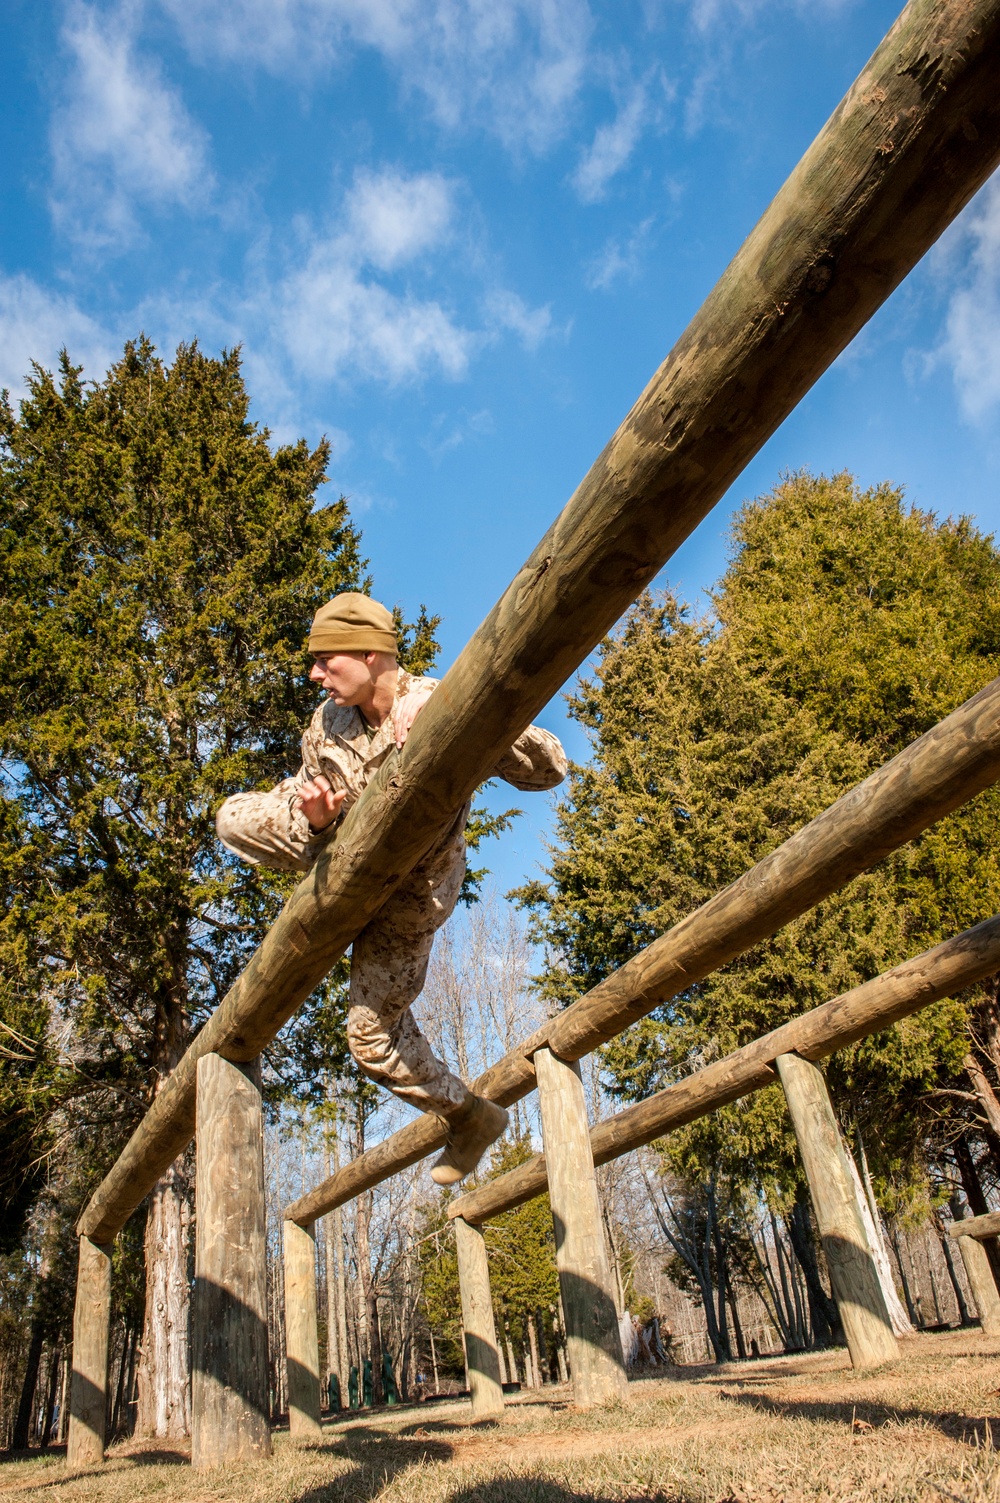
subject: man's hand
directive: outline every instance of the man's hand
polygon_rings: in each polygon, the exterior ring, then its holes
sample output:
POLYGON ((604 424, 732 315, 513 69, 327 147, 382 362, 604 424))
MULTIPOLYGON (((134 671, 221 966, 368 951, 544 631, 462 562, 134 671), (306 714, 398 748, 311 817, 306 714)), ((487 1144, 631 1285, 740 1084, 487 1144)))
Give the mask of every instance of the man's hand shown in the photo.
POLYGON ((393 727, 397 749, 401 749, 418 714, 426 704, 433 691, 429 689, 418 689, 410 692, 401 698, 395 708, 393 715, 393 727))
POLYGON ((317 832, 326 828, 336 820, 340 813, 346 794, 346 790, 333 791, 329 782, 325 776, 319 774, 314 780, 305 782, 300 789, 296 800, 297 806, 305 815, 311 828, 317 832))

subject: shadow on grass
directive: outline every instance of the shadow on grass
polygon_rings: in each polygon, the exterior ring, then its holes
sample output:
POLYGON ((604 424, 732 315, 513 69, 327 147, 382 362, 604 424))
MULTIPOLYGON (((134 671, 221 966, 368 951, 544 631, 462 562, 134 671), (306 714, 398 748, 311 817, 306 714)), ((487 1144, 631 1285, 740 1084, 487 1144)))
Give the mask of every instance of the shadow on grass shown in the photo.
POLYGON ((976 1417, 952 1411, 938 1411, 910 1408, 865 1399, 833 1401, 782 1399, 748 1389, 740 1392, 722 1391, 718 1397, 760 1414, 842 1424, 849 1430, 861 1426, 877 1429, 914 1423, 936 1429, 947 1437, 977 1448, 1000 1449, 1000 1415, 976 1417))
MULTIPOLYGON (((443 1492, 442 1496, 446 1503, 607 1503, 607 1498, 587 1492, 570 1491, 557 1482, 538 1476, 514 1476, 507 1471, 498 1478, 443 1492)), ((364 1490, 356 1486, 359 1479, 342 1477, 298 1495, 294 1503, 368 1503, 395 1479, 387 1468, 378 1473, 373 1490, 364 1490)), ((644 1491, 633 1496, 615 1494, 616 1503, 690 1503, 689 1499, 675 1493, 654 1493, 644 1491)))
MULTIPOLYGON (((498 1428, 491 1422, 461 1426, 440 1422, 432 1427, 426 1421, 415 1428, 422 1433, 386 1431, 373 1427, 340 1433, 334 1442, 319 1442, 308 1447, 312 1455, 323 1454, 351 1463, 356 1470, 348 1474, 342 1473, 297 1495, 294 1503, 373 1503, 391 1484, 411 1470, 425 1465, 447 1462, 454 1458, 455 1448, 441 1437, 449 1430, 459 1430, 466 1436, 471 1430, 487 1434, 498 1428)), ((450 1503, 602 1503, 598 1496, 588 1492, 575 1492, 550 1479, 531 1475, 513 1476, 508 1465, 498 1461, 499 1478, 449 1490, 447 1480, 442 1478, 441 1495, 450 1503)), ((616 1503, 686 1503, 678 1494, 645 1492, 634 1497, 616 1495, 616 1503)))

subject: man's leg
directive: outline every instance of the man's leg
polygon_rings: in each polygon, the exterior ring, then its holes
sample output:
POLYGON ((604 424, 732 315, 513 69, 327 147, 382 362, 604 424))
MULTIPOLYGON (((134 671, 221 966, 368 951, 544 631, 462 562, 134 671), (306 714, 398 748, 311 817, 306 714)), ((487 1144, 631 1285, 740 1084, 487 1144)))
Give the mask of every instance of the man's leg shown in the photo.
POLYGON ((436 1057, 409 1010, 423 986, 435 933, 454 909, 465 871, 464 812, 448 836, 409 876, 357 938, 352 953, 348 1038, 353 1057, 365 1073, 420 1110, 436 1112, 451 1128, 449 1147, 431 1173, 442 1183, 452 1183, 470 1172, 486 1147, 500 1135, 506 1124, 505 1110, 476 1096, 436 1057))
POLYGON ((461 825, 418 865, 354 941, 352 951, 348 1039, 353 1057, 365 1073, 417 1108, 447 1117, 463 1106, 469 1093, 464 1083, 437 1059, 409 1009, 423 988, 435 934, 454 910, 465 872, 465 841, 461 825))

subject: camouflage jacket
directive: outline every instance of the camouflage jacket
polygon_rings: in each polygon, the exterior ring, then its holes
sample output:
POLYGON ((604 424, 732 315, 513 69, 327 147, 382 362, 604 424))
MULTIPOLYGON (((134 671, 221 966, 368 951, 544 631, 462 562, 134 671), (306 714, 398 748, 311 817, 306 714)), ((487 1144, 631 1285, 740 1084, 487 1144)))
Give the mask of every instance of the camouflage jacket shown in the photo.
MULTIPOLYGON (((295 777, 284 780, 266 795, 269 818, 281 824, 283 838, 301 852, 300 869, 306 870, 335 833, 340 823, 395 744, 392 710, 372 736, 356 707, 338 706, 329 698, 318 707, 302 737, 302 764, 295 777), (319 833, 312 830, 304 814, 295 805, 301 784, 323 774, 334 790, 348 790, 338 820, 319 833)), ((545 791, 558 785, 567 773, 567 759, 557 736, 531 724, 503 755, 491 773, 523 791, 545 791)), ((438 678, 416 677, 399 668, 394 704, 414 689, 437 687, 438 678)))

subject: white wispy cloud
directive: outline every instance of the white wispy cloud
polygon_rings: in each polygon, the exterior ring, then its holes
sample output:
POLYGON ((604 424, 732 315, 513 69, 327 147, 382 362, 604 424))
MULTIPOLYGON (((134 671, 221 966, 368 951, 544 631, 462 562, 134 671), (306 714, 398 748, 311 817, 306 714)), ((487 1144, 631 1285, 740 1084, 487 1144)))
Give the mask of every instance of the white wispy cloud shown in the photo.
POLYGON ((83 365, 85 379, 101 378, 115 354, 115 342, 106 329, 79 308, 71 298, 45 289, 27 275, 6 276, 0 271, 0 388, 8 389, 15 401, 26 393, 25 379, 30 373, 32 362, 54 370, 61 349, 65 347, 74 363, 83 365))
POLYGON ((357 48, 374 49, 407 95, 422 95, 433 116, 445 126, 474 125, 496 135, 512 148, 542 151, 563 132, 585 79, 593 22, 587 0, 227 0, 159 0, 178 26, 191 56, 202 64, 221 58, 254 65, 297 78, 340 64, 357 48))
POLYGON ((553 332, 551 306, 530 307, 519 295, 508 289, 495 289, 485 298, 485 307, 488 323, 495 330, 513 332, 527 350, 534 351, 547 336, 553 332))
POLYGON ((284 275, 276 291, 274 331, 296 369, 314 378, 341 378, 349 374, 397 383, 435 370, 453 379, 464 375, 478 337, 460 325, 438 300, 390 288, 374 274, 406 267, 444 244, 451 231, 453 214, 452 185, 438 173, 407 175, 393 169, 358 172, 336 220, 346 227, 330 235, 317 234, 307 241, 303 264, 284 275))
POLYGON ((958 274, 960 284, 950 295, 943 339, 938 354, 950 366, 963 413, 976 422, 1000 406, 1000 175, 995 175, 964 213, 953 232, 946 257, 953 268, 964 250, 964 270, 958 274))
POLYGON ((157 61, 140 53, 137 46, 138 9, 127 2, 108 10, 76 1, 68 9, 61 37, 69 65, 62 99, 52 118, 51 139, 54 172, 52 206, 59 227, 76 239, 106 249, 133 243, 140 233, 138 207, 193 207, 203 201, 212 184, 205 133, 188 114, 178 93, 165 81, 157 61))
POLYGON ((650 217, 640 223, 633 232, 625 237, 614 236, 608 239, 601 251, 586 268, 584 279, 589 290, 609 290, 618 280, 634 278, 638 274, 642 256, 647 244, 654 220, 650 217))
POLYGON ((345 198, 345 208, 351 237, 359 255, 381 270, 390 270, 441 244, 448 234, 453 216, 452 184, 438 173, 422 173, 408 176, 393 169, 376 172, 360 170, 345 198))
POLYGON ((604 197, 609 182, 627 164, 640 138, 647 113, 646 90, 641 85, 632 91, 613 120, 602 124, 597 129, 590 147, 583 154, 572 176, 573 185, 582 202, 593 203, 604 197))

